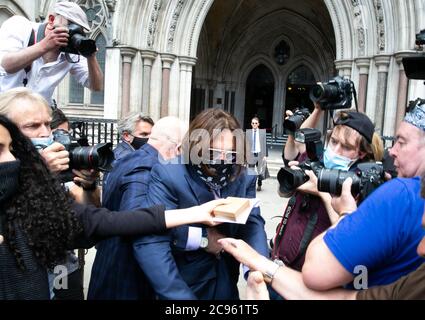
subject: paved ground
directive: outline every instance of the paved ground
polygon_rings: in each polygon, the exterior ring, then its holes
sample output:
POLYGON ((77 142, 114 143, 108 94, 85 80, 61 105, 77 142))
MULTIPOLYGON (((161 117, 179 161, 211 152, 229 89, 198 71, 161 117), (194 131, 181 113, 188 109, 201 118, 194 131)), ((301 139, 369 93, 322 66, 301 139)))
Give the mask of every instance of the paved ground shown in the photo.
MULTIPOLYGON (((268 239, 271 239, 274 235, 276 227, 280 220, 277 216, 281 216, 285 207, 284 199, 279 198, 277 194, 278 182, 274 177, 263 182, 263 190, 257 193, 257 197, 261 200, 261 208, 262 214, 266 222, 266 226, 265 227, 268 239)), ((84 285, 86 290, 90 280, 91 269, 94 259, 96 251, 95 249, 91 249, 86 256, 85 279, 84 285)), ((281 161, 280 150, 272 150, 269 154, 269 159, 273 166, 277 168, 280 164, 281 161)), ((245 296, 245 280, 241 279, 239 283, 240 292, 242 300, 245 296)))

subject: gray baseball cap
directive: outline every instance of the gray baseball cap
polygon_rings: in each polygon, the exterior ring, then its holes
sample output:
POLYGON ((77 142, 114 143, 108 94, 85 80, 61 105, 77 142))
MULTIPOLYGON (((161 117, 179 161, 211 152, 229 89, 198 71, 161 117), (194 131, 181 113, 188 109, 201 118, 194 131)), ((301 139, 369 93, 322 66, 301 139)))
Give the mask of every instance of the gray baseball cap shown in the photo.
POLYGON ((88 31, 90 31, 90 29, 87 17, 85 13, 78 4, 71 2, 67 1, 63 1, 61 2, 57 2, 54 6, 54 12, 57 14, 62 16, 68 20, 72 22, 81 26, 88 31))

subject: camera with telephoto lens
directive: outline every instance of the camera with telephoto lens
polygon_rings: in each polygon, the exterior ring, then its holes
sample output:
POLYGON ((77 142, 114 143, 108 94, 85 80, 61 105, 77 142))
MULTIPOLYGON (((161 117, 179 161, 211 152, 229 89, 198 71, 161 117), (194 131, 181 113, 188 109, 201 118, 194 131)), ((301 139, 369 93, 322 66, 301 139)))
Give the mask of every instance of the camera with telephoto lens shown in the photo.
POLYGON ((68 24, 69 36, 68 47, 63 47, 59 50, 66 53, 81 55, 85 57, 90 56, 97 51, 97 47, 95 41, 86 37, 83 27, 73 23, 68 24))
POLYGON ((317 85, 313 86, 310 92, 310 99, 316 103, 320 103, 321 109, 324 110, 350 109, 351 107, 353 96, 353 91, 354 85, 352 81, 348 79, 340 77, 336 77, 327 83, 318 83, 317 85))
POLYGON ((415 43, 418 47, 417 53, 407 57, 403 58, 403 64, 404 68, 407 78, 414 80, 425 80, 425 56, 423 47, 425 44, 425 29, 420 31, 420 33, 416 34, 416 39, 415 43))
POLYGON ((296 131, 300 129, 301 126, 306 120, 310 115, 310 112, 308 108, 297 108, 294 112, 292 116, 291 116, 286 120, 284 122, 285 133, 290 135, 294 135, 296 131))
POLYGON ((309 180, 309 176, 304 172, 307 170, 312 170, 317 175, 320 170, 324 168, 322 163, 318 160, 323 156, 323 144, 321 140, 321 134, 319 130, 315 129, 302 129, 295 132, 295 140, 306 145, 308 160, 298 165, 301 170, 296 170, 284 167, 278 173, 277 177, 279 184, 279 192, 284 197, 291 197, 298 188, 309 180))
POLYGON ((323 169, 318 172, 318 191, 325 192, 339 196, 340 196, 342 191, 342 185, 347 178, 352 178, 353 181, 351 191, 353 196, 360 196, 360 201, 362 201, 378 187, 385 182, 385 173, 383 164, 380 162, 369 162, 367 163, 360 163, 354 171, 347 171, 323 169))
POLYGON ((62 182, 72 181, 74 176, 71 169, 80 170, 110 171, 112 168, 112 163, 114 160, 114 154, 112 150, 112 143, 103 143, 92 146, 88 146, 86 139, 81 140, 73 140, 69 133, 63 130, 59 129, 53 132, 54 141, 62 144, 69 153, 69 157, 70 161, 69 165, 70 169, 67 171, 61 173, 60 177, 62 182))

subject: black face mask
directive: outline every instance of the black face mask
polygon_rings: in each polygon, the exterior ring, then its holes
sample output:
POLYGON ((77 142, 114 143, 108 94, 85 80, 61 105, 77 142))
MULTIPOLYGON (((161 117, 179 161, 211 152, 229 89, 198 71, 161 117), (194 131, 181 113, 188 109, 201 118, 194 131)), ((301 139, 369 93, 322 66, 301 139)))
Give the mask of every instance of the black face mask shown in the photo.
POLYGON ((217 164, 209 164, 206 166, 216 174, 214 176, 210 176, 205 173, 200 165, 194 168, 198 175, 207 185, 209 187, 214 190, 220 190, 228 185, 234 170, 234 164, 229 164, 219 163, 217 164))
POLYGON ((148 142, 149 138, 144 138, 134 137, 133 142, 131 144, 134 149, 137 150, 141 148, 143 146, 148 142))
POLYGON ((4 203, 14 196, 18 190, 19 186, 20 160, 15 161, 0 163, 0 204, 4 203))

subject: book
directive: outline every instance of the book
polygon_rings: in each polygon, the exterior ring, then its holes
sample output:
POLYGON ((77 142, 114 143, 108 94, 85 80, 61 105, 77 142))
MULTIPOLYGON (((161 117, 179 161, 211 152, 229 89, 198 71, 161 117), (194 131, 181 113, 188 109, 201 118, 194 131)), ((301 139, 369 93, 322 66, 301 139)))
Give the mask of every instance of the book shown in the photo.
POLYGON ((217 206, 214 210, 214 215, 217 217, 221 217, 230 219, 234 221, 236 221, 239 215, 244 212, 244 211, 250 207, 250 201, 251 200, 242 198, 229 197, 225 200, 229 200, 232 202, 231 203, 223 205, 217 206))

